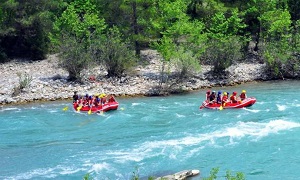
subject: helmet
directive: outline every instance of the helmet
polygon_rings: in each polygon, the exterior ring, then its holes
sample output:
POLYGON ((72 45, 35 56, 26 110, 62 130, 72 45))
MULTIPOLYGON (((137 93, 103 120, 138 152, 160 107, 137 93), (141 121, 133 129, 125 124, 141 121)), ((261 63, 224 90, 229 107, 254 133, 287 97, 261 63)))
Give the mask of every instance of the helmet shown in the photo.
POLYGON ((89 96, 90 99, 92 99, 92 96, 89 96))
POLYGON ((222 92, 220 91, 218 91, 218 94, 222 94, 222 92))
POLYGON ((234 91, 233 94, 234 95, 236 95, 238 93, 234 91))
POLYGON ((207 90, 206 93, 209 94, 210 92, 210 90, 207 90))
POLYGON ((88 97, 90 95, 86 94, 85 97, 88 97))
POLYGON ((246 90, 242 90, 242 93, 246 93, 246 90))
POLYGON ((225 95, 227 95, 227 92, 222 93, 225 95))

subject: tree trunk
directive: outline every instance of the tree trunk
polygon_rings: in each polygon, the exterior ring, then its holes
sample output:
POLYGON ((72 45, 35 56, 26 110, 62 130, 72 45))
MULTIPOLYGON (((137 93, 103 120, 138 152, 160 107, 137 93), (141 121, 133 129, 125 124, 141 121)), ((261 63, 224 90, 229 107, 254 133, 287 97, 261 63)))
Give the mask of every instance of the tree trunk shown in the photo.
MULTIPOLYGON (((137 19, 137 6, 136 1, 133 1, 132 3, 133 17, 132 26, 134 33, 134 34, 136 38, 139 34, 137 19)), ((140 55, 140 42, 139 44, 138 40, 135 39, 135 47, 136 55, 140 55)))

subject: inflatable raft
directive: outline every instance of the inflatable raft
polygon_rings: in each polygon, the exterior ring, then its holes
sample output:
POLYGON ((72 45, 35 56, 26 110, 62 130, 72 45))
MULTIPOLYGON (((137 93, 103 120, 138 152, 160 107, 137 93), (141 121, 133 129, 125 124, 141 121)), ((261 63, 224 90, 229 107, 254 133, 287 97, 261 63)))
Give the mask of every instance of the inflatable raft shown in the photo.
POLYGON ((82 107, 77 104, 78 103, 74 103, 73 106, 75 110, 76 111, 85 112, 89 112, 89 111, 93 113, 100 112, 104 112, 112 110, 116 110, 118 108, 119 104, 117 101, 112 101, 114 102, 106 102, 105 104, 97 106, 92 106, 92 108, 91 108, 88 106, 84 106, 82 107))
POLYGON ((256 98, 252 97, 248 98, 247 98, 242 101, 238 101, 237 103, 229 103, 231 102, 225 103, 226 104, 221 107, 221 104, 214 103, 212 104, 206 101, 204 101, 200 107, 200 109, 204 108, 213 109, 227 109, 240 108, 249 107, 253 105, 256 101, 256 98))

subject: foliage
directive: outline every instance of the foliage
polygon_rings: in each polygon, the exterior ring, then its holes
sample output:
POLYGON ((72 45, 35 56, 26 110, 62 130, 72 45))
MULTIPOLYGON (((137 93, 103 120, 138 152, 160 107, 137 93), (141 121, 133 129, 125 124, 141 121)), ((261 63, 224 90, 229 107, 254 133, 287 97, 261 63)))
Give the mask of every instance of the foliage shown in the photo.
POLYGON ((102 34, 106 26, 103 19, 99 18, 94 4, 90 3, 92 1, 76 0, 69 4, 67 8, 57 20, 54 24, 54 33, 50 35, 52 42, 60 47, 60 52, 61 66, 66 69, 69 73, 69 80, 81 80, 81 72, 88 67, 94 61, 93 57, 91 53, 91 44, 99 38, 102 38, 102 34))
POLYGON ((106 27, 104 20, 99 17, 98 12, 95 5, 89 0, 88 1, 82 0, 76 0, 69 4, 67 8, 57 20, 54 24, 54 32, 50 35, 52 43, 58 45, 62 42, 64 34, 70 33, 70 37, 74 36, 78 39, 81 39, 87 48, 91 43, 91 36, 100 36, 104 31, 106 27))
POLYGON ((90 66, 92 62, 92 58, 90 53, 87 49, 84 43, 80 43, 84 40, 78 38, 74 36, 70 36, 69 34, 64 34, 66 35, 62 38, 64 39, 61 44, 61 53, 59 54, 60 62, 60 66, 69 72, 69 80, 73 81, 77 80, 81 81, 83 80, 82 73, 81 75, 82 70, 86 69, 90 66))
POLYGON ((104 65, 108 73, 107 76, 110 77, 119 77, 123 75, 127 72, 130 71, 133 66, 135 66, 137 60, 136 59, 133 51, 131 50, 130 45, 127 41, 123 41, 121 34, 117 28, 113 27, 107 32, 106 36, 103 41, 100 39, 93 44, 93 55, 97 58, 100 63, 104 65))
MULTIPOLYGON (((237 172, 235 176, 234 176, 230 173, 232 172, 228 170, 227 172, 226 170, 226 174, 225 178, 228 180, 245 180, 244 174, 240 172, 237 172)), ((218 178, 217 173, 218 175, 219 169, 220 168, 212 168, 212 170, 210 172, 210 176, 206 178, 203 178, 203 180, 214 180, 218 178)))
POLYGON ((87 173, 86 175, 85 173, 85 177, 84 175, 83 180, 93 180, 93 179, 90 174, 91 173, 87 173))
POLYGON ((39 1, 31 0, 26 1, 16 0, 8 0, 6 1, 1 1, 0 4, 0 22, 0 47, 2 47, 4 53, 9 57, 20 57, 31 58, 32 60, 43 59, 45 58, 48 51, 49 40, 48 35, 52 25, 53 15, 50 8, 55 7, 55 3, 59 0, 53 1, 55 2, 44 0, 39 1))
POLYGON ((243 45, 239 38, 235 36, 234 36, 219 40, 215 39, 207 43, 208 47, 202 57, 201 56, 203 62, 213 65, 213 72, 217 74, 221 74, 224 73, 225 69, 227 68, 235 62, 237 62, 241 59, 243 55, 241 52, 243 45))
POLYGON ((260 18, 261 24, 263 29, 262 36, 264 43, 262 46, 263 47, 261 53, 265 60, 269 70, 272 75, 276 77, 280 75, 283 79, 283 70, 282 66, 289 61, 292 57, 293 51, 290 40, 291 38, 291 16, 287 10, 276 10, 270 11, 264 13, 260 18))
POLYGON ((199 71, 200 69, 200 65, 198 60, 191 50, 190 52, 190 50, 183 48, 185 47, 179 46, 181 47, 177 47, 176 53, 174 58, 171 61, 171 62, 175 67, 179 75, 179 78, 182 79, 188 77, 189 77, 195 72, 199 71))
MULTIPOLYGON (((65 43, 67 37, 81 42, 86 52, 90 51, 91 44, 97 44, 96 41, 104 42, 106 32, 108 28, 117 27, 123 39, 127 39, 125 45, 133 48, 126 48, 129 55, 134 48, 136 55, 143 48, 154 42, 160 43, 168 41, 175 47, 162 53, 164 65, 175 56, 178 47, 190 50, 195 58, 203 59, 215 49, 211 46, 220 43, 217 47, 228 46, 227 42, 238 42, 237 50, 246 53, 245 40, 249 42, 250 38, 255 44, 254 53, 263 57, 273 73, 277 75, 277 69, 284 74, 284 67, 290 67, 297 68, 299 47, 298 39, 299 29, 297 23, 300 17, 300 5, 298 0, 225 0, 118 0, 51 0, 30 0, 26 1, 18 0, 1 0, 0 5, 0 61, 4 62, 6 58, 22 57, 20 58, 43 59, 50 52, 60 52, 65 43)), ((217 53, 221 57, 214 59, 220 63, 210 63, 217 66, 215 69, 222 69, 229 64, 223 62, 224 57, 221 53, 217 53), (223 68, 220 64, 226 64, 223 68)), ((92 61, 95 56, 91 53, 92 61)))
POLYGON ((237 9, 233 9, 230 16, 226 17, 224 13, 220 12, 215 14, 211 19, 211 22, 208 28, 208 35, 209 39, 206 43, 206 50, 203 54, 201 58, 204 62, 213 65, 213 69, 214 73, 218 74, 222 74, 225 70, 228 67, 243 57, 242 51, 244 44, 244 40, 239 34, 246 26, 242 21, 238 14, 237 9))
POLYGON ((22 91, 24 89, 30 86, 30 85, 32 81, 32 76, 27 73, 21 74, 23 73, 17 73, 17 75, 19 79, 19 83, 18 85, 14 87, 13 94, 11 95, 15 96, 19 95, 22 91))

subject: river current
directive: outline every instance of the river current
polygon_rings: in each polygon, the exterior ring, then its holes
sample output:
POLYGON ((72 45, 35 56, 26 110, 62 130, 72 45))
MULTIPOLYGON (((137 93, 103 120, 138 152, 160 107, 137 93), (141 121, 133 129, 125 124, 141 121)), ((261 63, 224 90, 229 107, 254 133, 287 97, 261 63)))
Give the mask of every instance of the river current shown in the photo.
POLYGON ((198 109, 204 99, 206 89, 186 94, 163 97, 118 98, 120 105, 118 110, 97 114, 77 113, 72 108, 71 102, 62 102, 40 103, 17 106, 5 106, 0 109, 0 179, 82 179, 88 172, 93 179, 131 179, 133 172, 137 173, 142 180, 150 176, 158 176, 165 175, 188 169, 198 169, 202 173, 193 180, 208 177, 211 169, 216 167, 220 169, 218 175, 222 180, 227 171, 244 173, 245 177, 252 180, 299 179, 300 175, 300 81, 271 81, 273 82, 252 83, 231 87, 216 87, 211 90, 219 90, 228 92, 246 90, 248 97, 254 97, 258 100, 252 107, 240 109, 226 109, 222 110, 198 109), (62 111, 67 106, 68 110, 62 111))

